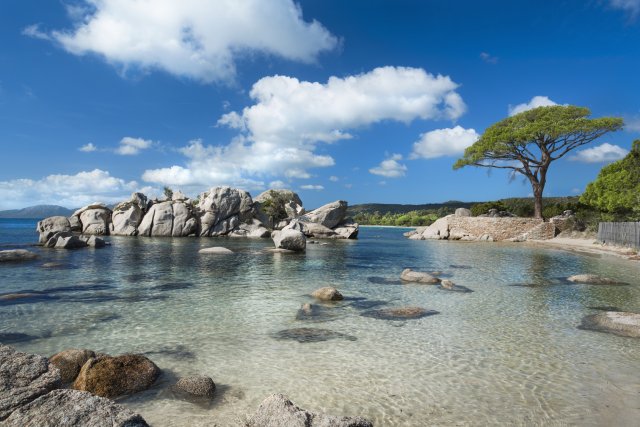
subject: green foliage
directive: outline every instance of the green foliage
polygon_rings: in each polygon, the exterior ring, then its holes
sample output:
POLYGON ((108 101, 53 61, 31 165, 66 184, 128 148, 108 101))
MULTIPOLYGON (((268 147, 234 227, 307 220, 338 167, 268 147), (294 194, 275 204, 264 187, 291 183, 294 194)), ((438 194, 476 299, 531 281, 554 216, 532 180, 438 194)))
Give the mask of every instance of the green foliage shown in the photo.
POLYGON ((354 215, 353 219, 360 224, 365 225, 405 226, 424 226, 429 225, 440 217, 453 213, 445 209, 443 210, 417 210, 404 213, 391 213, 389 212, 381 213, 377 211, 372 213, 366 212, 360 212, 354 215))
POLYGON ((173 191, 170 187, 166 186, 163 189, 164 195, 167 200, 171 200, 173 195, 173 191))
POLYGON ((619 220, 640 220, 640 140, 635 140, 631 151, 625 158, 604 167, 600 172, 596 180, 589 184, 581 198, 581 202, 602 211, 606 217, 619 220))
POLYGON ((491 209, 496 209, 499 211, 503 211, 508 210, 504 203, 501 201, 492 201, 490 202, 485 202, 476 204, 471 207, 471 212, 473 216, 477 216, 485 214, 491 209))
POLYGON ((273 225, 282 220, 286 219, 288 215, 285 208, 285 204, 289 201, 284 195, 278 192, 273 190, 269 190, 269 198, 260 203, 260 207, 263 212, 268 216, 271 223, 273 225))

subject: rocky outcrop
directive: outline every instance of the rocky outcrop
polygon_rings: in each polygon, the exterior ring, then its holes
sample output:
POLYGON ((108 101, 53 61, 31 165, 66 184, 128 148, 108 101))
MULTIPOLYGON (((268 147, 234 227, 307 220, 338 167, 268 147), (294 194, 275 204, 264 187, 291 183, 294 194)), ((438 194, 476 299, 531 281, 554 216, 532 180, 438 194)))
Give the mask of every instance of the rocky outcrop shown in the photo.
POLYGON ((274 242, 276 249, 282 249, 299 252, 306 250, 306 239, 305 235, 301 232, 297 230, 289 229, 285 229, 273 231, 271 236, 274 242))
POLYGON ((255 204, 256 218, 271 229, 279 229, 279 225, 288 223, 291 220, 304 214, 305 210, 301 200, 294 191, 280 189, 282 190, 268 190, 262 193, 255 198, 255 204))
POLYGON ((55 232, 43 246, 47 248, 64 249, 76 249, 83 248, 88 246, 87 242, 79 237, 80 236, 75 235, 70 232, 55 232))
POLYGON ((73 216, 79 220, 82 234, 99 235, 109 235, 112 212, 105 204, 96 203, 91 205, 86 206, 74 212, 73 216))
POLYGON ((472 214, 471 210, 464 208, 457 208, 455 211, 454 215, 460 217, 471 217, 472 215, 472 214))
POLYGON ((559 233, 567 231, 583 231, 586 229, 585 225, 582 221, 578 220, 574 214, 572 210, 566 210, 560 215, 552 217, 549 221, 551 223, 555 226, 559 233))
POLYGON ((333 230, 318 223, 308 222, 304 222, 296 219, 292 221, 285 227, 282 229, 285 230, 290 229, 299 231, 303 233, 306 237, 325 238, 334 238, 338 234, 333 230))
POLYGON ((214 381, 210 377, 204 376, 190 376, 181 378, 177 381, 174 387, 181 392, 200 397, 213 397, 215 392, 216 387, 214 381))
POLYGON ((449 215, 437 220, 432 224, 419 232, 410 234, 409 238, 415 240, 424 240, 428 239, 445 240, 489 241, 517 241, 529 239, 543 240, 555 237, 556 229, 552 223, 545 223, 542 219, 513 217, 472 217, 453 215, 449 215))
POLYGON ((240 224, 237 229, 233 230, 230 236, 235 237, 266 238, 270 237, 271 233, 267 228, 262 225, 264 224, 255 218, 247 222, 240 224))
POLYGON ((216 187, 206 192, 201 194, 198 209, 200 216, 200 236, 216 236, 225 235, 237 229, 243 223, 252 219, 254 214, 253 201, 249 193, 245 191, 226 187, 216 187))
POLYGON ((72 426, 95 427, 149 427, 142 417, 121 405, 104 398, 94 396, 87 392, 66 389, 52 391, 17 409, 5 420, 3 425, 10 427, 39 426, 72 426))
POLYGON ((13 250, 4 250, 0 251, 0 263, 5 262, 20 262, 32 260, 37 258, 39 256, 35 253, 24 249, 15 249, 13 250))
POLYGON ((161 371, 153 362, 143 355, 133 354, 126 354, 119 356, 101 356, 89 359, 82 367, 78 376, 73 384, 73 388, 78 390, 87 391, 99 396, 113 398, 134 393, 148 389, 155 382, 161 371))
POLYGON ((334 287, 324 287, 318 289, 314 291, 311 295, 315 298, 322 301, 339 301, 344 299, 343 295, 334 287))
POLYGON ((85 349, 67 349, 54 355, 49 358, 50 363, 59 369, 61 378, 63 384, 67 384, 71 383, 75 380, 84 364, 91 358, 96 357, 95 353, 93 351, 85 349))
POLYGON ((151 206, 139 225, 138 230, 138 235, 145 236, 182 237, 196 234, 198 230, 198 222, 192 205, 182 201, 164 201, 151 206))
POLYGON ((122 202, 115 206, 112 214, 111 229, 111 234, 115 235, 130 236, 137 235, 139 226, 144 216, 147 212, 150 204, 147 198, 143 193, 133 193, 129 201, 122 202))
POLYGON ((43 244, 47 242, 55 233, 60 232, 71 232, 71 225, 68 218, 61 216, 56 216, 52 217, 46 218, 37 223, 36 229, 39 233, 39 243, 43 244))
POLYGON ((337 238, 350 239, 357 239, 359 231, 359 224, 355 222, 351 219, 346 219, 339 224, 332 230, 337 234, 337 238))
POLYGON ((411 282, 431 284, 436 284, 440 282, 440 279, 428 273, 424 272, 413 271, 413 270, 408 268, 403 270, 400 276, 401 280, 407 282, 411 282))
POLYGON ((60 374, 57 368, 49 363, 48 359, 42 356, 18 352, 13 348, 0 344, 0 421, 4 420, 16 409, 57 388, 61 385, 60 374))
POLYGON ((373 427, 372 423, 364 418, 356 417, 343 417, 331 416, 323 414, 313 413, 298 407, 294 404, 285 396, 281 394, 274 394, 265 399, 260 405, 255 413, 251 416, 247 422, 247 427, 283 427, 281 426, 293 427, 373 427))
POLYGON ((584 317, 580 326, 581 329, 592 330, 610 333, 621 336, 640 338, 640 314, 636 313, 610 311, 606 311, 584 317))
POLYGON ((301 221, 320 224, 331 229, 337 226, 345 219, 347 208, 347 202, 340 200, 325 205, 306 214, 301 217, 301 221))

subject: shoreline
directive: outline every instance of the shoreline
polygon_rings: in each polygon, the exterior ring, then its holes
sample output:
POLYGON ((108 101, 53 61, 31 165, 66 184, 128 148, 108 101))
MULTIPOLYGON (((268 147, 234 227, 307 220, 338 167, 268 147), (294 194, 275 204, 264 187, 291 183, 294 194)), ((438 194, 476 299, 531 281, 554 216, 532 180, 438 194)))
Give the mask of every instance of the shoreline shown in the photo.
POLYGON ((601 243, 595 239, 568 237, 557 237, 547 240, 529 240, 522 243, 532 247, 539 247, 562 250, 576 253, 602 255, 609 256, 636 262, 640 261, 640 251, 634 249, 629 247, 618 246, 614 246, 601 243))

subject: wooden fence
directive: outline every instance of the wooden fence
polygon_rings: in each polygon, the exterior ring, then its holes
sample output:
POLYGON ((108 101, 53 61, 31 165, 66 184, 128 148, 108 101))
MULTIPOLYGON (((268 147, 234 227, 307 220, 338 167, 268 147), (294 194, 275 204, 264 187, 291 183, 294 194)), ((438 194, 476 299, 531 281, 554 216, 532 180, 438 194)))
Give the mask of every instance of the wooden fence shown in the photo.
POLYGON ((624 246, 629 246, 637 248, 640 248, 640 222, 600 222, 598 230, 598 240, 607 243, 624 246))

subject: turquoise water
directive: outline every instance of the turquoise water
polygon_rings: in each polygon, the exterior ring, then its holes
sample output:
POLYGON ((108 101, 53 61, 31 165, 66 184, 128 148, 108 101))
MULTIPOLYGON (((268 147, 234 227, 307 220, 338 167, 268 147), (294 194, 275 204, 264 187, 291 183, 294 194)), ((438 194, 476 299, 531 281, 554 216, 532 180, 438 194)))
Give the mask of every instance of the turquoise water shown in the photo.
MULTIPOLYGON (((110 248, 70 251, 33 249, 42 256, 32 263, 0 266, 0 293, 31 292, 31 297, 0 302, 0 333, 5 334, 19 350, 48 355, 69 347, 81 347, 107 353, 146 352, 165 372, 153 389, 121 401, 157 426, 235 425, 270 393, 283 392, 304 408, 337 414, 366 416, 380 426, 453 425, 629 425, 640 417, 640 340, 576 329, 584 315, 597 312, 590 307, 611 306, 630 311, 640 311, 640 266, 629 261, 535 248, 517 244, 411 241, 401 236, 404 229, 363 227, 358 241, 326 241, 326 245, 309 245, 306 254, 280 254, 268 252, 272 241, 223 238, 110 238, 110 248), (176 375, 209 374, 218 386, 218 396, 209 404, 181 400, 166 389, 176 375), (442 276, 475 291, 467 294, 447 292, 430 285, 399 284, 395 282, 404 267, 442 272, 442 276), (340 303, 320 305, 317 317, 296 321, 296 312, 315 288, 334 285, 348 298, 340 303), (412 305, 440 312, 414 321, 383 320, 365 316, 369 310, 412 305), (595 273, 629 282, 630 286, 608 287, 567 284, 562 278, 576 273, 595 273), (298 342, 279 332, 295 328, 317 328, 337 333, 325 341, 298 342), (231 255, 200 255, 198 248, 221 245, 236 252, 231 255), (59 263, 58 268, 41 268, 47 262, 59 263)), ((0 220, 0 244, 4 248, 37 240, 34 222, 0 220)))

